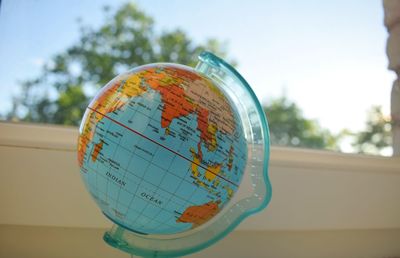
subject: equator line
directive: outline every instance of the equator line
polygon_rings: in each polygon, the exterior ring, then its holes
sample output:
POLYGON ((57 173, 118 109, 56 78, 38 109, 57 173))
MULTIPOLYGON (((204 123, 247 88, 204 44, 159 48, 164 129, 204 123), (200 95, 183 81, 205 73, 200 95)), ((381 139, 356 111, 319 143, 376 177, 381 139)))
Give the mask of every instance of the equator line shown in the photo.
POLYGON ((88 107, 88 109, 108 119, 112 122, 119 125, 136 134, 156 144, 165 149, 182 158, 202 168, 208 172, 231 184, 237 187, 238 187, 238 185, 227 179, 211 171, 202 165, 195 162, 186 157, 179 153, 167 147, 152 139, 133 129, 128 127, 125 125, 106 115, 90 107, 88 107))

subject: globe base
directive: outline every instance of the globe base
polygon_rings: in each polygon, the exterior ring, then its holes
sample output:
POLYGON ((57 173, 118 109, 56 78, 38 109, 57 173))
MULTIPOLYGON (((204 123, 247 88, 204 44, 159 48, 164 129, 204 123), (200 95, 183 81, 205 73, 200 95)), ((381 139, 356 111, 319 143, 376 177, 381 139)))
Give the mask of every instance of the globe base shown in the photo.
MULTIPOLYGON (((87 123, 87 128, 81 132, 92 132, 95 125, 104 130, 111 130, 100 126, 106 126, 106 121, 102 124, 96 120, 97 115, 106 119, 117 135, 123 127, 128 130, 133 143, 147 139, 146 143, 152 144, 160 150, 165 150, 168 156, 178 157, 178 163, 170 163, 178 168, 183 165, 191 171, 189 180, 182 189, 189 189, 178 193, 180 197, 185 202, 190 190, 195 202, 184 209, 175 205, 169 208, 167 225, 174 222, 191 223, 191 228, 177 233, 148 234, 147 225, 138 224, 130 229, 122 224, 118 224, 119 219, 113 220, 114 215, 108 218, 116 224, 104 235, 105 242, 114 247, 135 256, 148 257, 180 257, 197 252, 214 244, 223 238, 235 228, 242 220, 266 207, 271 198, 271 185, 268 178, 269 142, 268 126, 263 109, 249 85, 237 71, 223 60, 205 51, 199 57, 200 61, 196 67, 194 72, 180 67, 170 68, 180 72, 162 75, 170 79, 162 81, 164 84, 171 81, 171 87, 176 84, 173 78, 190 75, 196 77, 207 78, 211 80, 203 88, 207 91, 197 92, 200 84, 194 83, 190 76, 187 82, 183 83, 178 95, 172 88, 168 93, 173 97, 171 103, 187 103, 179 117, 194 119, 193 123, 187 122, 184 128, 179 127, 182 132, 190 128, 196 137, 200 135, 200 140, 186 145, 186 150, 187 157, 163 144, 153 140, 145 134, 140 133, 143 129, 139 123, 132 123, 139 126, 135 129, 127 126, 117 119, 120 111, 115 110, 120 100, 127 98, 131 93, 121 96, 110 93, 116 104, 106 108, 113 114, 108 115, 100 112, 105 108, 100 105, 104 100, 99 98, 100 111, 90 106, 87 112, 93 115, 94 123, 91 118, 84 119, 87 123), (203 114, 208 114, 210 108, 214 108, 213 121, 217 124, 221 124, 221 134, 217 133, 211 139, 209 144, 212 148, 203 149, 208 152, 215 147, 219 154, 214 157, 225 155, 221 162, 209 163, 207 158, 201 162, 203 155, 202 149, 207 137, 202 135, 204 130, 208 136, 210 130, 219 132, 216 127, 205 124, 208 118, 202 118, 203 114), (226 132, 232 132, 233 137, 227 139, 223 138, 226 132), (214 142, 222 136, 222 144, 218 146, 214 142), (179 97, 187 91, 193 97, 179 97), (210 105, 202 107, 200 103, 208 103, 205 99, 210 99, 210 105), (205 190, 197 195, 193 194, 198 188, 205 190), (215 103, 226 103, 220 107, 215 103), (191 81, 195 87, 190 89, 191 81), (135 231, 143 228, 143 232, 135 231), (227 174, 233 177, 226 178, 227 174), (180 213, 179 219, 175 216, 180 213), (199 104, 194 104, 197 99, 199 104), (232 173, 226 172, 232 169, 232 173), (204 183, 201 178, 206 179, 204 183), (225 101, 226 96, 229 101, 225 101)), ((86 157, 90 165, 108 150, 111 156, 111 145, 103 150, 104 140, 92 140, 93 148, 87 147, 87 136, 82 136, 81 161, 86 157), (94 150, 89 154, 88 149, 94 150)), ((113 174, 109 173, 110 166, 102 167, 102 172, 86 173, 85 166, 82 174, 85 180, 97 180, 97 173, 104 173, 109 180, 113 179, 113 189, 122 192, 120 185, 125 187, 126 183, 117 177, 117 171, 113 174)), ((137 188, 146 200, 155 198, 147 194, 150 190, 158 193, 158 189, 140 188, 143 180, 137 181, 138 176, 129 181, 138 183, 137 188)), ((175 106, 168 107, 173 115, 164 114, 167 126, 175 117, 175 106)), ((148 82, 146 90, 140 86, 133 92, 160 91, 161 88, 152 88, 148 82)), ((154 95, 160 97, 154 103, 154 112, 161 112, 158 108, 163 93, 159 92, 154 95)), ((149 73, 165 71, 169 65, 165 65, 149 73)), ((155 184, 167 188, 171 183, 165 181, 155 184)), ((171 131, 164 128, 160 122, 161 129, 166 135, 170 135, 171 131)), ((147 78, 150 83, 160 77, 154 75, 147 78)), ((132 153, 125 153, 123 148, 114 147, 126 156, 132 153)), ((176 186, 173 191, 160 189, 160 193, 175 192, 176 186)), ((118 206, 118 202, 109 204, 108 208, 118 206)), ((125 198, 131 198, 130 193, 126 191, 125 198)), ((142 157, 136 162, 131 164, 141 164, 142 157)), ((138 205, 140 213, 146 211, 138 205)), ((144 75, 135 78, 140 82, 144 75)), ((152 109, 152 104, 148 102, 147 106, 152 109)), ((114 85, 122 88, 121 84, 109 84, 114 85)), ((157 117, 163 117, 162 113, 158 113, 157 117)), ((180 182, 184 182, 186 177, 182 177, 180 182)), ((160 202, 156 200, 158 206, 162 206, 160 202)), ((163 92, 168 90, 163 86, 163 92)), ((167 108, 165 102, 162 108, 167 108)), ((135 205, 132 199, 129 203, 135 205)), ((152 213, 147 216, 152 217, 152 213)))
POLYGON ((104 234, 103 238, 105 242, 113 247, 126 252, 132 255, 131 257, 138 257, 136 256, 147 258, 177 258, 181 256, 172 252, 161 252, 156 250, 152 250, 149 246, 149 249, 140 248, 135 245, 135 241, 142 242, 143 240, 136 234, 118 225, 114 224, 112 228, 104 234))

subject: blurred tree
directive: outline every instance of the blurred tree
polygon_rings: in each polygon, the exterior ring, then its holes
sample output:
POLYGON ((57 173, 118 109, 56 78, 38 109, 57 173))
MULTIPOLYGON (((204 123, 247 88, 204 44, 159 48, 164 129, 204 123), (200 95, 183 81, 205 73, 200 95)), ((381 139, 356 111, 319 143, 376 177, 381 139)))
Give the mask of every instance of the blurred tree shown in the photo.
POLYGON ((304 118, 301 110, 295 103, 291 102, 285 97, 281 97, 272 101, 263 108, 267 116, 269 122, 271 143, 274 145, 313 148, 322 149, 338 149, 337 142, 337 137, 332 134, 327 130, 320 127, 316 121, 304 118))
POLYGON ((353 133, 354 137, 354 141, 353 146, 356 152, 360 153, 373 154, 383 154, 382 151, 392 146, 391 119, 383 114, 381 106, 373 106, 368 113, 367 121, 365 130, 357 133, 353 133))
MULTIPOLYGON (((12 111, 5 117, 9 120, 21 120, 31 122, 53 123, 71 125, 78 125, 89 100, 97 89, 104 85, 118 74, 138 65, 155 62, 174 62, 194 66, 197 62, 197 57, 200 52, 207 49, 225 58, 226 51, 220 42, 214 39, 209 40, 203 44, 195 44, 186 33, 178 29, 159 33, 154 30, 154 23, 153 19, 140 10, 134 4, 130 3, 121 6, 118 10, 112 13, 108 7, 104 7, 105 21, 98 29, 80 24, 80 37, 76 43, 64 51, 56 55, 43 66, 42 73, 34 79, 21 82, 22 95, 14 98, 12 111)), ((304 118, 300 109, 296 104, 282 97, 265 106, 265 110, 269 121, 272 144, 297 147, 338 149, 338 140, 341 136, 335 136, 327 130, 320 127, 316 121, 304 118)), ((377 153, 383 148, 390 146, 390 123, 382 114, 380 108, 376 108, 371 112, 367 125, 367 131, 351 135, 355 137, 354 147, 358 152, 369 153, 377 153)))
POLYGON ((218 41, 212 39, 202 44, 194 44, 184 32, 179 29, 160 33, 155 32, 153 19, 141 11, 133 3, 122 5, 115 13, 110 13, 110 8, 105 7, 104 11, 106 19, 103 25, 99 28, 88 27, 81 24, 80 35, 78 42, 61 53, 57 54, 43 68, 41 75, 37 78, 22 82, 22 95, 13 100, 13 109, 7 116, 9 120, 21 120, 26 121, 75 125, 79 123, 89 99, 95 90, 104 85, 118 74, 131 68, 143 64, 157 62, 171 62, 194 66, 197 62, 197 57, 200 52, 206 49, 225 57, 225 50, 218 41))

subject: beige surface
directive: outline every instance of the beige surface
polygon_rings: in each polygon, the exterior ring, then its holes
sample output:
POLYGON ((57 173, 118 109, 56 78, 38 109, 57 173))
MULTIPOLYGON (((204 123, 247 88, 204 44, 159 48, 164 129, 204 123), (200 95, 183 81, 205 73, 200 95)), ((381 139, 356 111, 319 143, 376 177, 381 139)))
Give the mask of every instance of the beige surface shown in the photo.
MULTIPOLYGON (((400 257, 400 230, 349 230, 345 231, 301 231, 293 232, 289 231, 235 232, 217 244, 199 253, 194 254, 188 257, 206 257, 210 258, 217 257, 269 257, 278 258, 282 257, 293 258, 301 257, 308 258, 333 258, 340 257, 351 258, 355 257, 372 258, 391 258, 400 257)), ((83 257, 88 258, 109 258, 128 257, 130 256, 109 246, 102 241, 103 229, 64 228, 46 227, 0 226, 0 257, 9 258, 52 258, 56 257, 75 258, 83 257)))
MULTIPOLYGON (((273 188, 273 197, 270 206, 262 212, 244 221, 234 233, 216 245, 192 257, 373 257, 392 258, 400 256, 400 158, 388 158, 354 155, 347 155, 329 152, 284 148, 272 148, 270 172, 273 188)), ((29 125, 0 124, 0 257, 130 257, 105 245, 102 240, 104 229, 112 224, 104 218, 84 188, 80 178, 74 149, 77 129, 73 128, 48 127, 29 125)))
MULTIPOLYGON (((346 155, 330 152, 283 148, 272 148, 270 172, 273 189, 273 196, 270 206, 262 212, 246 220, 240 225, 239 230, 308 230, 351 229, 378 229, 383 228, 400 229, 400 158, 387 158, 356 155, 346 155)), ((0 124, 0 224, 76 227, 109 227, 111 223, 104 218, 85 189, 81 180, 74 150, 77 128, 48 127, 27 125, 0 124)))

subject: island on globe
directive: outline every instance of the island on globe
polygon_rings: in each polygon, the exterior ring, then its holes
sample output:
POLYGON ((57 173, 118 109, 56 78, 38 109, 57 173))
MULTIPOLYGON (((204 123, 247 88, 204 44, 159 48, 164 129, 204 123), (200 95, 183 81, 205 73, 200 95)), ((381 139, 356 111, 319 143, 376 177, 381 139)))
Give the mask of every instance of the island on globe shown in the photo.
POLYGON ((153 64, 140 67, 118 76, 106 85, 92 101, 86 111, 81 124, 78 142, 78 160, 83 181, 96 202, 106 216, 118 225, 131 231, 142 234, 174 234, 190 230, 200 226, 215 217, 233 197, 241 181, 245 169, 247 154, 246 140, 237 110, 219 86, 209 79, 188 67, 170 64, 153 64))

